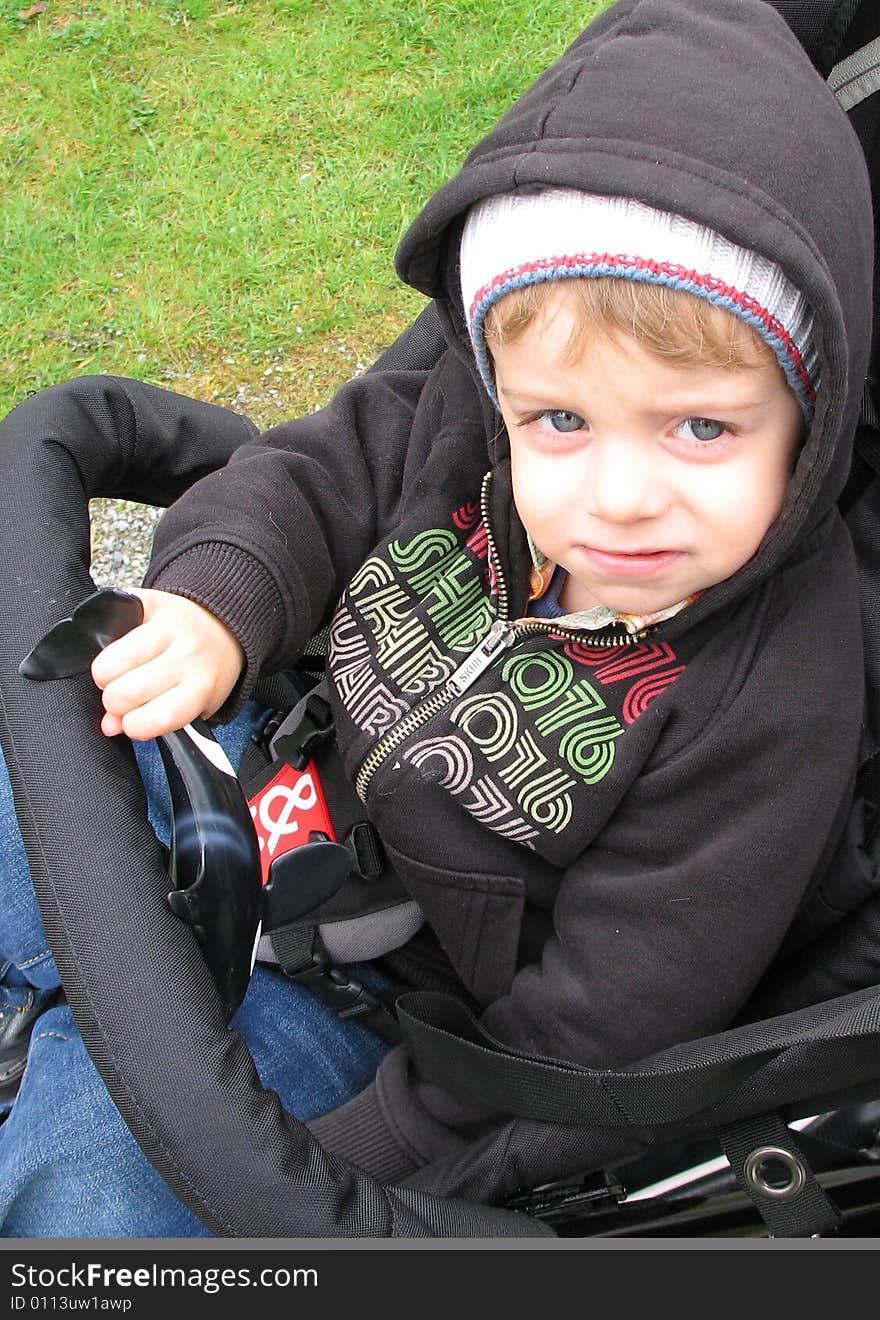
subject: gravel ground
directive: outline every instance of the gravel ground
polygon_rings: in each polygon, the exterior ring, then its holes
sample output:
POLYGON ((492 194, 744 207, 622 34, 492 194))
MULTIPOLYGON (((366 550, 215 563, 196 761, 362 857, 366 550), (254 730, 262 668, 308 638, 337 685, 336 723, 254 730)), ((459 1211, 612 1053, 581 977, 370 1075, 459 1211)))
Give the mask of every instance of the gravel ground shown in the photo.
POLYGON ((125 501, 109 500, 93 500, 91 507, 92 575, 98 587, 116 587, 125 588, 138 585, 143 577, 148 563, 152 533, 161 511, 125 501))

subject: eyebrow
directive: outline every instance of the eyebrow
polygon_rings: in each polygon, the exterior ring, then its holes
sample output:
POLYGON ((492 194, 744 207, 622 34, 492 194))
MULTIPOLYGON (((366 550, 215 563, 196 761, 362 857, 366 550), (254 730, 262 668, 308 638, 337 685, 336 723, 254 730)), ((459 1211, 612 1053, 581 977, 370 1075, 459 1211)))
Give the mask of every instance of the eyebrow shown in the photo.
MULTIPOLYGON (((772 396, 770 392, 763 393, 758 397, 751 395, 740 398, 713 397, 711 391, 697 395, 673 397, 660 408, 654 407, 645 410, 646 414, 659 417, 671 414, 684 416, 709 415, 720 413, 757 411, 767 406, 771 401, 772 396)), ((508 400, 525 408, 561 408, 577 411, 572 405, 559 402, 564 395, 538 386, 521 389, 507 388, 496 377, 496 390, 508 400)))

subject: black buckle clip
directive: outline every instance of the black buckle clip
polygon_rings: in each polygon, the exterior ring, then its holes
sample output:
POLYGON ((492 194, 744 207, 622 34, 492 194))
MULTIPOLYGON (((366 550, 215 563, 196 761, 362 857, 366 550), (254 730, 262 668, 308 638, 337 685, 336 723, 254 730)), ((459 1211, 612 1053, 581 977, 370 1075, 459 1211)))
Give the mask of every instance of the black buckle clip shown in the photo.
POLYGON ((266 727, 264 738, 272 758, 283 760, 300 772, 304 770, 317 747, 333 733, 334 721, 329 701, 316 689, 305 695, 277 725, 272 720, 266 727))
POLYGON ((290 975, 292 979, 310 986, 327 1005, 341 1018, 360 1017, 381 1008, 380 1004, 361 983, 348 976, 344 970, 330 964, 329 959, 318 950, 313 955, 313 965, 290 975))
POLYGON ((613 1173, 603 1171, 585 1176, 576 1184, 543 1184, 505 1202, 506 1208, 518 1210, 547 1223, 563 1223, 571 1218, 578 1221, 616 1209, 626 1198, 626 1190, 613 1173))

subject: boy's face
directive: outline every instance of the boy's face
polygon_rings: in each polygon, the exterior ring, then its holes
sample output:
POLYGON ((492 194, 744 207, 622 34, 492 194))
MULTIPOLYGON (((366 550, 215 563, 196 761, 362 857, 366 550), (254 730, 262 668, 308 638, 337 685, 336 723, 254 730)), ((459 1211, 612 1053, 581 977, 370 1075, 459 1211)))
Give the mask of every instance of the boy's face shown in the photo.
POLYGON ((732 575, 752 557, 781 508, 804 421, 798 404, 776 364, 754 367, 683 366, 656 359, 631 340, 590 335, 579 359, 566 358, 575 312, 561 288, 538 318, 518 338, 493 348, 498 397, 510 440, 515 505, 525 527, 541 552, 569 571, 560 602, 567 613, 602 605, 623 613, 656 613, 732 575))

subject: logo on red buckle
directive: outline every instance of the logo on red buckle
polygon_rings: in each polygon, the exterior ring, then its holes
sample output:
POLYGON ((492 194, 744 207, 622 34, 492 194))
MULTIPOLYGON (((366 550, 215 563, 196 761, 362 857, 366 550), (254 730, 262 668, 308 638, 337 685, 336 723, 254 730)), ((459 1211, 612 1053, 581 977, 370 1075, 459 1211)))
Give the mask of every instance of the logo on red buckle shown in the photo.
POLYGON ((262 883, 266 885, 270 866, 275 859, 292 849, 308 843, 313 832, 319 831, 335 842, 335 836, 323 791, 314 761, 310 761, 302 772, 285 765, 248 801, 259 843, 262 883))

